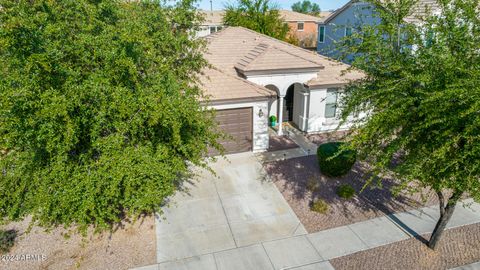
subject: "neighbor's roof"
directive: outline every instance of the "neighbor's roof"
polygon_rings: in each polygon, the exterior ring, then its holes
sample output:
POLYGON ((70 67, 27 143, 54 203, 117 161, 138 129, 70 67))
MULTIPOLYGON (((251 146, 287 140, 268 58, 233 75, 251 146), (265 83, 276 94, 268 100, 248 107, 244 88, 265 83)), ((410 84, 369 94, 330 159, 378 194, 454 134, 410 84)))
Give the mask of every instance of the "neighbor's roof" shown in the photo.
POLYGON ((226 11, 221 10, 207 11, 203 10, 199 12, 201 12, 205 19, 205 21, 201 24, 204 25, 223 25, 223 19, 225 12, 226 11))
POLYGON ((207 68, 202 72, 203 74, 200 78, 200 85, 203 90, 205 95, 209 98, 210 101, 236 100, 251 99, 265 99, 277 94, 273 91, 248 81, 237 76, 225 73, 216 68, 207 68))
MULTIPOLYGON (((285 21, 290 22, 295 22, 299 21, 304 22, 318 22, 322 21, 328 17, 332 13, 327 11, 323 12, 323 10, 318 17, 300 13, 289 10, 279 10, 280 15, 285 21)), ((219 10, 209 11, 203 10, 199 12, 201 12, 205 19, 202 25, 223 25, 223 18, 225 14, 225 10, 219 10)))
POLYGON ((435 13, 441 10, 440 6, 436 0, 419 0, 417 4, 414 8, 412 15, 408 16, 405 20, 405 21, 413 23, 422 21, 431 13, 435 13))
MULTIPOLYGON (((234 76, 238 76, 237 70, 242 72, 242 65, 248 67, 249 63, 254 63, 258 60, 261 65, 255 66, 256 70, 262 69, 267 73, 273 70, 286 70, 294 68, 297 65, 310 65, 307 67, 318 68, 318 77, 324 79, 328 78, 324 85, 329 85, 336 84, 341 85, 347 83, 350 76, 355 78, 361 76, 361 73, 354 71, 348 76, 341 76, 343 71, 347 70, 350 66, 346 64, 338 62, 324 56, 318 54, 256 32, 242 27, 228 27, 223 30, 206 37, 208 43, 205 57, 212 65, 226 73, 234 76), (267 57, 262 61, 262 54, 253 52, 260 49, 269 51, 267 57), (278 54, 285 60, 275 61, 271 57, 278 54)), ((308 83, 308 85, 315 86, 322 85, 322 79, 318 79, 308 83)))
MULTIPOLYGON (((415 7, 411 15, 405 18, 405 22, 419 22, 423 20, 430 12, 434 13, 440 10, 440 6, 436 0, 419 0, 415 7)), ((328 23, 352 5, 357 2, 366 2, 359 0, 351 0, 345 4, 345 5, 338 9, 325 19, 322 23, 328 23)))
POLYGON ((296 21, 305 22, 317 22, 321 21, 329 15, 330 15, 330 12, 321 12, 319 17, 297 12, 289 10, 279 10, 280 15, 285 21, 290 22, 298 22, 296 21))

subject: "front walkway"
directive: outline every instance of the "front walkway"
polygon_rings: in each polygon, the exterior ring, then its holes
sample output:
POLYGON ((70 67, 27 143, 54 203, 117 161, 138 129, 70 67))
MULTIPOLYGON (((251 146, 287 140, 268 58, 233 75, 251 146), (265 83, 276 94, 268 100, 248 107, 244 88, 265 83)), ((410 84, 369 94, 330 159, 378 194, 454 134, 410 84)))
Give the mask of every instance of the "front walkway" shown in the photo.
POLYGON ((318 147, 317 145, 309 141, 302 132, 295 128, 288 126, 284 126, 284 136, 286 136, 299 146, 298 148, 289 149, 270 152, 263 152, 258 154, 257 156, 263 163, 300 157, 310 155, 315 155, 318 147))

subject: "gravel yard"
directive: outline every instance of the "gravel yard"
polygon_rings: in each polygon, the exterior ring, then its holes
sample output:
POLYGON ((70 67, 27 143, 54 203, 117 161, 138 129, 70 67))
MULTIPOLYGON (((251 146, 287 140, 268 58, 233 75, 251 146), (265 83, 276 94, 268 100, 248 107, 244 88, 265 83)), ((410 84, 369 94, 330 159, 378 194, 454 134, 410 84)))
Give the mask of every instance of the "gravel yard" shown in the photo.
POLYGON ((394 185, 394 180, 386 178, 383 182, 383 188, 368 188, 359 194, 367 178, 365 174, 365 168, 361 163, 357 163, 349 174, 340 178, 328 178, 320 173, 316 156, 302 157, 266 163, 264 166, 268 174, 302 222, 309 233, 315 232, 366 220, 396 212, 401 212, 428 205, 432 205, 437 202, 436 195, 431 192, 424 201, 420 194, 411 195, 401 194, 394 198, 390 190, 394 185), (358 194, 349 200, 342 199, 336 193, 338 187, 343 184, 350 184, 358 194), (324 200, 328 205, 328 211, 324 214, 311 211, 309 206, 313 198, 324 200))
POLYGON ((15 244, 10 253, 4 255, 0 261, 0 269, 113 269, 127 269, 156 263, 156 252, 155 223, 153 217, 148 217, 132 225, 127 225, 113 233, 98 234, 84 239, 78 234, 72 234, 68 236, 63 235, 69 232, 63 229, 55 229, 48 233, 37 227, 33 227, 30 233, 26 233, 29 224, 28 220, 8 224, 2 228, 18 230, 19 235, 15 244), (45 260, 14 261, 11 256, 21 256, 23 255, 44 255, 45 260))
MULTIPOLYGON (((420 241, 414 238, 369 250, 363 251, 347 256, 331 260, 330 262, 336 270, 368 269, 372 270, 381 269, 438 270, 448 269, 480 261, 480 224, 475 224, 445 231, 442 241, 441 241, 437 251, 433 251, 420 241)), ((430 235, 425 235, 424 238, 428 239, 430 235)))

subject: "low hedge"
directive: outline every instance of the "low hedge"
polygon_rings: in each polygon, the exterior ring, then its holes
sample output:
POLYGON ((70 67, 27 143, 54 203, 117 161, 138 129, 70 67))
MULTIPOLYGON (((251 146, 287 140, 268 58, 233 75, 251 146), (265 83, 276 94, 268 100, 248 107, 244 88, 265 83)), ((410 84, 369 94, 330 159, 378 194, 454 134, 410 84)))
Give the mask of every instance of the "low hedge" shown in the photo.
POLYGON ((356 152, 353 150, 343 150, 342 153, 336 156, 340 149, 343 144, 342 142, 332 142, 330 143, 326 143, 319 146, 317 152, 317 156, 321 172, 326 175, 332 177, 337 177, 342 176, 346 174, 350 171, 356 160, 356 152))
POLYGON ((337 190, 337 195, 342 198, 347 200, 353 198, 353 197, 355 194, 355 190, 352 186, 347 184, 342 184, 344 185, 340 185, 337 190))
POLYGON ((13 246, 15 242, 15 240, 17 236, 17 232, 14 230, 1 230, 0 228, 0 254, 9 252, 9 251, 13 246))

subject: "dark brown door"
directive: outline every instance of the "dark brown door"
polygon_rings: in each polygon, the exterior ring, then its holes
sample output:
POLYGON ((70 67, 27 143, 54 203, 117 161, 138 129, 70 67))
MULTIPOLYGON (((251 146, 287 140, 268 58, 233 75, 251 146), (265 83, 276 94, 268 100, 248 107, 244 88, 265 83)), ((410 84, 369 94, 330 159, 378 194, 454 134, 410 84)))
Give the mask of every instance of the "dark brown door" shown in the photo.
POLYGON ((283 118, 283 122, 288 122, 293 121, 293 116, 294 96, 294 85, 293 85, 288 88, 285 98, 284 96, 283 118))
POLYGON ((253 126, 252 121, 253 121, 252 114, 252 108, 242 108, 238 109, 218 110, 216 113, 216 118, 219 124, 220 129, 232 137, 221 141, 221 143, 225 148, 226 153, 235 153, 252 151, 253 126))

